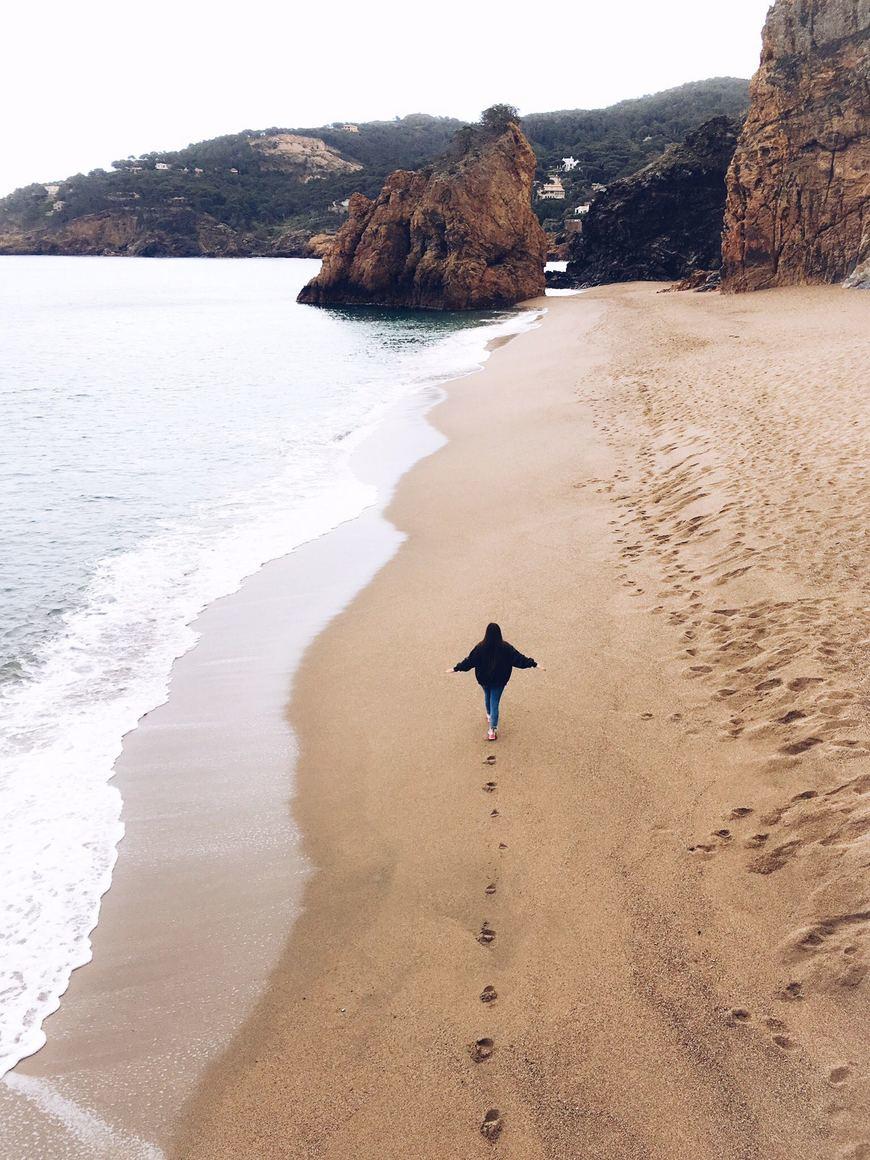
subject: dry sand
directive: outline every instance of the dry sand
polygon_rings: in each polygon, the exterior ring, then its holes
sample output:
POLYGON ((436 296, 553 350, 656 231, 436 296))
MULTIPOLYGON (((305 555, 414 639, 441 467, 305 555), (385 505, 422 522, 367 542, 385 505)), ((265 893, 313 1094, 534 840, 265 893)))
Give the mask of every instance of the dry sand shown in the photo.
POLYGON ((656 293, 657 287, 628 285, 550 301, 543 326, 495 353, 483 374, 458 382, 434 417, 450 443, 406 476, 389 516, 409 537, 396 556, 308 651, 289 709, 302 749, 297 815, 314 865, 300 919, 264 1000, 191 1104, 176 1146, 177 1157, 461 1160, 465 1157, 730 1160, 870 1157, 868 1033, 868 731, 867 727, 868 491, 867 327, 870 299, 834 288, 776 291, 738 297, 656 293), (496 745, 486 744, 482 699, 471 676, 445 675, 493 618, 542 669, 516 673, 503 699, 503 729, 496 745))

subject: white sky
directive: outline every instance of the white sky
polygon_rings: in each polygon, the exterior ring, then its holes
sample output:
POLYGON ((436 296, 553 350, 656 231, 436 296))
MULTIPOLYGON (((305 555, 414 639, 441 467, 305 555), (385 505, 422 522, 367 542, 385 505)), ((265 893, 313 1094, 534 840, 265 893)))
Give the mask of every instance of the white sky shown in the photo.
POLYGON ((767 0, 550 0, 525 4, 438 0, 428 5, 390 0, 302 0, 251 0, 236 4, 162 0, 131 4, 105 0, 45 0, 7 6, 3 17, 0 99, 4 125, 0 139, 0 195, 32 180, 45 181, 102 166, 129 154, 174 148, 219 134, 274 125, 306 127, 341 119, 360 121, 421 112, 474 119, 485 106, 500 101, 516 104, 522 113, 604 105, 715 75, 750 76, 757 66, 767 0))

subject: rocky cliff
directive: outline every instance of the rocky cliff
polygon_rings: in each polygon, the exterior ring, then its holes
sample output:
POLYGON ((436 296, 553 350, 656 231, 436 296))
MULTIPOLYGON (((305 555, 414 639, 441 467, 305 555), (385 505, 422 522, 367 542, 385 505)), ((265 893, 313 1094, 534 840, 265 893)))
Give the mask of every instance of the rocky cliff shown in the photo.
POLYGON ((750 108, 729 172, 723 243, 723 289, 742 291, 779 285, 842 281, 867 257, 870 244, 870 190, 867 183, 870 164, 870 122, 868 46, 870 0, 778 0, 769 11, 764 29, 761 62, 750 88, 750 108))
POLYGON ((270 235, 233 228, 207 214, 197 214, 189 209, 157 209, 142 210, 119 209, 81 216, 50 229, 40 226, 32 228, 0 228, 0 254, 163 257, 321 257, 333 235, 322 234, 312 237, 304 230, 285 230, 270 235))
POLYGON ((594 199, 583 220, 582 231, 572 242, 565 283, 575 285, 590 285, 637 280, 681 279, 699 270, 714 270, 720 265, 720 244, 725 195, 725 175, 737 141, 738 123, 726 117, 716 117, 704 123, 680 144, 671 146, 656 160, 629 177, 614 182, 594 199))
POLYGON ((547 240, 531 208, 531 190, 535 172, 535 156, 518 125, 513 119, 495 130, 482 127, 464 131, 451 155, 434 166, 415 172, 399 170, 391 174, 374 202, 359 194, 351 198, 348 218, 327 255, 320 273, 302 290, 298 301, 319 305, 342 304, 449 310, 500 308, 543 293, 547 240))

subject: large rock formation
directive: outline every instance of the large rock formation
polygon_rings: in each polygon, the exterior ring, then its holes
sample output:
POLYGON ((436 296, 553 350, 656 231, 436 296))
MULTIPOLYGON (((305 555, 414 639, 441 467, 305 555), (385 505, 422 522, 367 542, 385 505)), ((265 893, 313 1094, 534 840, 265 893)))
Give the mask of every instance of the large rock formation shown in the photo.
POLYGON ((321 272, 300 292, 299 301, 318 305, 345 304, 449 310, 503 307, 543 293, 547 239, 531 208, 531 190, 535 169, 535 156, 515 120, 494 129, 464 130, 452 155, 437 165, 417 172, 399 170, 390 175, 376 201, 357 194, 350 199, 349 216, 326 257, 321 272))
POLYGON ((723 248, 723 289, 742 291, 778 285, 842 281, 868 256, 870 192, 867 179, 870 162, 870 105, 868 101, 868 28, 870 24, 870 0, 777 0, 766 18, 760 67, 751 83, 750 109, 729 172, 723 248))
POLYGON ((590 285, 637 280, 682 279, 699 270, 715 270, 720 264, 721 229, 725 199, 725 174, 737 141, 738 123, 726 117, 716 117, 704 123, 680 144, 670 146, 659 158, 627 178, 614 182, 594 199, 583 221, 582 232, 573 239, 565 284, 590 285))

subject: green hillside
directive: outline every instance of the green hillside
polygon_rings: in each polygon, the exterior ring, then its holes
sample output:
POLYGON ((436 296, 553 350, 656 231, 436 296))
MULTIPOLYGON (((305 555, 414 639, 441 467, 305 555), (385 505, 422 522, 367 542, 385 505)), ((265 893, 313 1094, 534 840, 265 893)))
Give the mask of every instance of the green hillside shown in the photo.
MULTIPOLYGON (((181 150, 120 159, 109 169, 77 174, 53 185, 31 184, 0 200, 0 252, 195 254, 293 253, 315 232, 335 230, 342 220, 340 203, 357 190, 373 197, 393 168, 419 168, 445 151, 461 121, 419 114, 391 121, 292 129, 277 127, 228 135, 191 145, 181 150), (313 156, 301 159, 293 153, 310 147, 313 156)), ((522 123, 539 159, 541 176, 567 156, 578 163, 564 178, 567 201, 546 211, 557 216, 585 197, 593 182, 605 183, 636 169, 705 119, 718 114, 739 115, 747 106, 748 81, 718 77, 603 109, 531 114, 522 123)))

